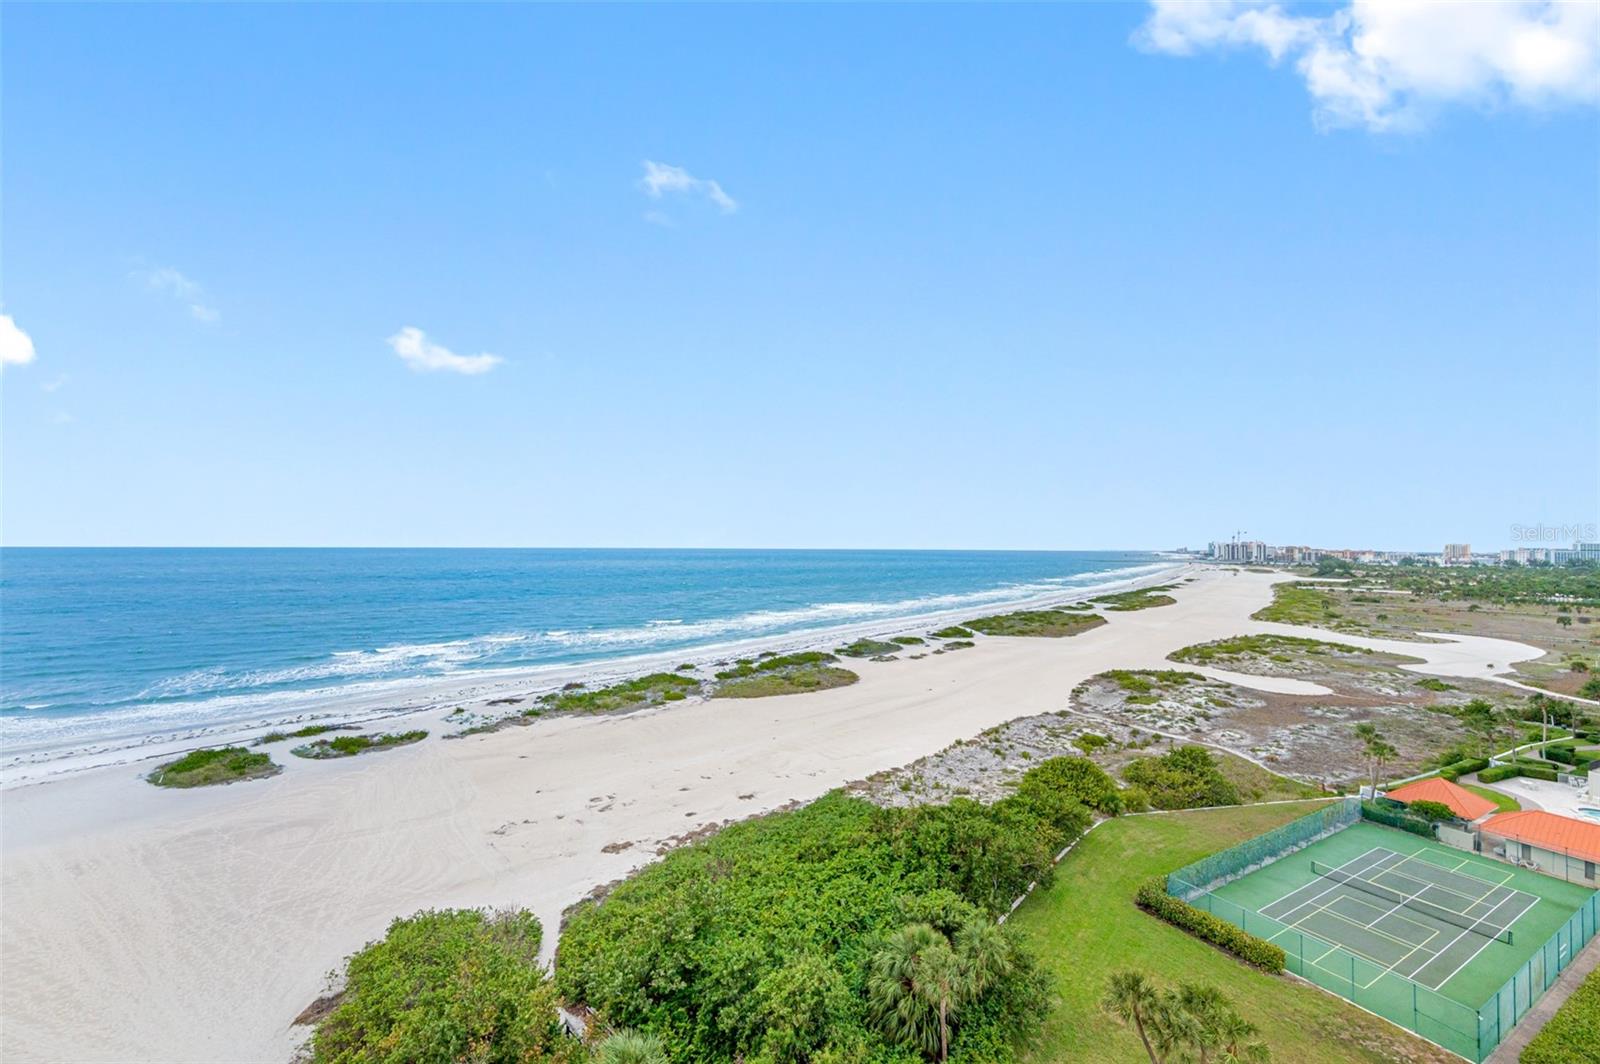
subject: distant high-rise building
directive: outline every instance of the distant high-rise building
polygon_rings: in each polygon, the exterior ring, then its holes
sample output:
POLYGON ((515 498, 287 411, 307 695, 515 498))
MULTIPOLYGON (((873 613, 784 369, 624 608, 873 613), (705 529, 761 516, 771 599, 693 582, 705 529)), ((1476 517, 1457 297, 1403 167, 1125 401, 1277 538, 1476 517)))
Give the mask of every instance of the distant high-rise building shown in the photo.
POLYGON ((1576 560, 1583 562, 1600 562, 1600 542, 1575 542, 1573 548, 1573 554, 1576 560))
POLYGON ((1442 556, 1443 564, 1462 564, 1471 562, 1471 551, 1470 544, 1445 544, 1442 556))

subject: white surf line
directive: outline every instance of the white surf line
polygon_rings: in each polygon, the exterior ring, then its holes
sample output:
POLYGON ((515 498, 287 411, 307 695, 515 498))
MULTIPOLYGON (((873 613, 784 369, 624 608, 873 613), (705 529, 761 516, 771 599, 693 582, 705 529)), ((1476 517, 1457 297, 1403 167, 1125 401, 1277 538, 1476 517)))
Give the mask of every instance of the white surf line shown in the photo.
MULTIPOLYGON (((1490 943, 1499 940, 1491 937, 1484 937, 1482 944, 1470 953, 1468 957, 1442 980, 1431 985, 1415 979, 1413 975, 1413 980, 1426 987, 1437 992, 1441 987, 1447 983, 1482 952, 1490 943)), ((1530 895, 1530 900, 1502 930, 1510 928, 1538 902, 1538 897, 1530 895)), ((1448 943, 1439 951, 1438 956, 1448 951, 1457 942, 1467 934, 1472 932, 1465 930, 1448 943)), ((1485 918, 1494 912, 1492 908, 1485 918)), ((1495 908, 1504 903, 1497 903, 1495 908)))
MULTIPOLYGON (((1286 919, 1288 915, 1314 903, 1343 884, 1337 882, 1305 900, 1284 911, 1284 917, 1271 916, 1266 910, 1317 884, 1313 881, 1296 888, 1263 907, 1262 914, 1282 922, 1295 923, 1286 919)), ((1383 847, 1374 847, 1336 867, 1336 870, 1344 870, 1349 865, 1376 852, 1382 851, 1388 855, 1371 865, 1366 866, 1364 870, 1372 869, 1392 857, 1400 855, 1383 847)))

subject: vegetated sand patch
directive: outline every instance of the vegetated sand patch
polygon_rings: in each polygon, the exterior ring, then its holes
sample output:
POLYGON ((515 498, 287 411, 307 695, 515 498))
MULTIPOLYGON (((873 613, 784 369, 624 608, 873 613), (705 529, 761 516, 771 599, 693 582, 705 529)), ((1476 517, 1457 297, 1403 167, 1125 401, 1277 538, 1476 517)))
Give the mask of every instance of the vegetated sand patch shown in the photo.
POLYGON ((289 1022, 325 990, 324 975, 395 919, 426 907, 521 905, 538 913, 552 949, 561 913, 573 900, 653 859, 657 849, 699 829, 802 801, 890 766, 907 764, 1010 719, 1059 711, 1072 688, 1105 668, 1160 669, 1172 650, 1249 629, 1248 615, 1266 602, 1274 575, 1203 572, 1173 592, 1176 605, 1115 615, 1110 623, 1067 639, 989 638, 966 650, 908 662, 854 662, 862 680, 849 687, 771 699, 687 701, 627 715, 568 716, 446 742, 436 737, 377 756, 298 763, 292 771, 244 786, 169 792, 143 783, 140 764, 93 769, 50 783, 8 790, 0 807, 0 1015, 0 1057, 7 1059, 254 1061, 287 1059, 302 1035, 289 1022))

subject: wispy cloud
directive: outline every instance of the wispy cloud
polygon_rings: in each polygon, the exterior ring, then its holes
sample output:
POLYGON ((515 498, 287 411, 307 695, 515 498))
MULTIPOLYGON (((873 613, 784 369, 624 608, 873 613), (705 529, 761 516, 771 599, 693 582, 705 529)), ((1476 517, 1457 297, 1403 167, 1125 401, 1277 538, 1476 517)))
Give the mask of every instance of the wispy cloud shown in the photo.
POLYGON ((468 375, 485 374, 504 361, 500 356, 486 353, 467 356, 457 354, 439 344, 429 341, 423 330, 407 325, 386 341, 405 364, 415 372, 430 372, 445 371, 468 375))
POLYGON ((644 175, 638 184, 649 198, 658 200, 669 194, 676 194, 702 197, 714 204, 725 214, 731 214, 738 210, 738 203, 726 193, 716 180, 696 177, 683 168, 648 160, 643 160, 644 175))
POLYGON ((134 271, 133 276, 145 285, 149 291, 170 296, 185 305, 193 319, 210 324, 220 319, 220 312, 210 304, 201 285, 172 267, 156 267, 134 271))
POLYGON ((12 316, 8 314, 0 314, 0 367, 11 365, 25 365, 35 361, 36 351, 31 337, 17 325, 12 316))
POLYGON ((49 380, 40 382, 40 389, 46 393, 53 393, 59 390, 67 384, 68 380, 67 375, 63 374, 49 380))
POLYGON ((1135 43, 1149 50, 1185 56, 1212 49, 1259 48, 1273 65, 1290 57, 1313 99, 1315 119, 1320 127, 1358 126, 1375 131, 1409 130, 1423 125, 1433 110, 1450 103, 1534 108, 1600 102, 1600 3, 1538 0, 1477 0, 1471 3, 1446 3, 1435 0, 1351 0, 1345 6, 1301 14, 1288 5, 1257 0, 1152 0, 1152 11, 1135 36, 1135 43))

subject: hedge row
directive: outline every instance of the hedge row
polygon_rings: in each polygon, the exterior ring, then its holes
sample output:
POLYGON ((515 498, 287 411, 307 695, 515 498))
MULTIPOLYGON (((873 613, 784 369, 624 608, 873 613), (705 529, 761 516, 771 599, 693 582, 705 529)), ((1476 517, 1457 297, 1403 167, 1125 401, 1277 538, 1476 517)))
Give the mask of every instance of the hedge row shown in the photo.
POLYGON ((1361 806, 1361 814, 1363 819, 1372 821, 1401 829, 1431 839, 1436 838, 1435 826, 1433 822, 1396 809, 1392 809, 1371 801, 1362 801, 1361 806))
POLYGON ((1164 877, 1156 877, 1145 882, 1137 891, 1136 900, 1139 907, 1173 925, 1238 957, 1245 962, 1269 972, 1280 973, 1285 969, 1286 957, 1283 949, 1255 936, 1212 914, 1171 896, 1166 891, 1164 877))
POLYGON ((1526 1047, 1521 1056, 1521 1064, 1588 1064, 1600 1060, 1600 972, 1592 972, 1526 1047))
POLYGON ((1523 763, 1497 766, 1482 770, 1479 774, 1479 781, 1485 783, 1492 783, 1519 776, 1551 782, 1557 782, 1558 775, 1555 769, 1523 763))
POLYGON ((1485 758, 1471 758, 1452 763, 1441 768, 1439 775, 1443 778, 1452 782, 1458 780, 1460 776, 1467 775, 1481 771, 1489 766, 1489 761, 1485 758))

